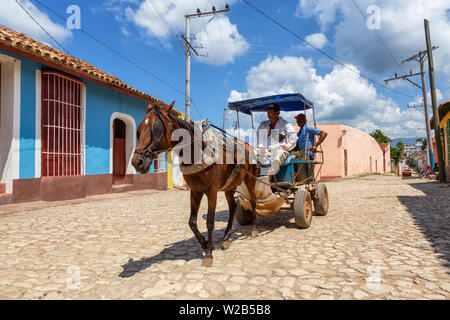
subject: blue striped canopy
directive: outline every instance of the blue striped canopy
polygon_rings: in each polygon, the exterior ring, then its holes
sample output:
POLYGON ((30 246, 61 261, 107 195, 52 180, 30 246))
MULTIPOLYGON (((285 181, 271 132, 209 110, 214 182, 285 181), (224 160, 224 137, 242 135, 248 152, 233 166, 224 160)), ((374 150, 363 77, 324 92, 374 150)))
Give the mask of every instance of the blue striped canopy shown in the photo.
POLYGON ((310 109, 314 107, 313 103, 306 99, 302 94, 298 93, 292 94, 286 94, 269 96, 252 99, 233 102, 228 103, 229 109, 244 113, 249 115, 253 112, 264 112, 269 105, 273 103, 277 103, 280 107, 280 111, 300 111, 310 109))

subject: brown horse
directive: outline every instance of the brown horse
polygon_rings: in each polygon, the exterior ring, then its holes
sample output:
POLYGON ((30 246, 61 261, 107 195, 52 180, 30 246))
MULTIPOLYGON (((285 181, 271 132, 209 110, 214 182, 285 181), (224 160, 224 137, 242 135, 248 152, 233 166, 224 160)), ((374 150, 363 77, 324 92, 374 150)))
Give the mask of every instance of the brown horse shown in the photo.
MULTIPOLYGON (((213 261, 212 251, 214 247, 213 242, 213 233, 218 191, 224 191, 229 206, 229 220, 221 243, 222 249, 227 249, 230 244, 230 236, 236 208, 234 193, 237 186, 243 181, 252 197, 251 202, 253 210, 253 218, 252 237, 257 236, 255 208, 256 203, 255 192, 257 165, 249 163, 249 145, 245 143, 245 161, 239 165, 237 160, 233 164, 223 164, 213 163, 200 172, 182 175, 190 188, 190 198, 191 212, 189 222, 190 227, 204 251, 205 255, 201 266, 211 266, 213 261), (197 217, 201 199, 205 193, 208 200, 207 222, 208 236, 208 242, 199 231, 197 225, 197 217)), ((177 113, 173 108, 174 102, 172 104, 163 106, 157 105, 149 105, 145 117, 138 127, 137 134, 138 142, 132 160, 132 164, 139 173, 147 173, 153 160, 159 153, 171 150, 180 142, 171 140, 173 130, 182 128, 188 131, 191 137, 191 151, 194 147, 194 124, 180 119, 177 113)), ((233 151, 233 159, 237 159, 237 152, 233 151)), ((223 150, 223 159, 226 159, 226 150, 223 150)), ((192 152, 191 160, 194 164, 194 156, 192 152)))

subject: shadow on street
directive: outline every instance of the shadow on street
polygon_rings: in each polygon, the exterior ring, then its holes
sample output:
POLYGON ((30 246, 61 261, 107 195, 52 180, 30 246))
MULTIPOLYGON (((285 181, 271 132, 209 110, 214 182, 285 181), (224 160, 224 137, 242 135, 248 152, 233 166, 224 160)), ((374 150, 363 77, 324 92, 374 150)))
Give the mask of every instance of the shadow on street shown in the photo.
MULTIPOLYGON (((203 259, 203 251, 194 235, 191 238, 176 242, 165 248, 158 254, 154 256, 140 259, 140 260, 129 259, 127 263, 122 266, 123 270, 118 276, 125 278, 132 277, 137 273, 150 267, 155 264, 168 260, 182 260, 189 261, 195 259, 203 259)), ((290 222, 293 218, 293 212, 282 211, 277 213, 273 216, 269 217, 258 217, 258 226, 259 236, 263 236, 281 227, 292 228, 297 228, 294 222, 290 222)), ((230 238, 232 247, 234 241, 238 239, 242 240, 246 239, 250 239, 250 235, 252 226, 248 225, 245 226, 241 225, 235 220, 233 223, 233 230, 230 238)), ((220 242, 224 235, 225 228, 220 229, 215 229, 213 234, 215 250, 220 250, 220 242)), ((215 222, 228 222, 229 213, 228 210, 225 210, 216 212, 215 217, 215 222)), ((207 232, 202 232, 203 236, 207 239, 207 232)), ((205 214, 201 217, 206 221, 207 215, 205 214)))
POLYGON ((444 266, 450 269, 450 208, 449 204, 450 198, 450 188, 445 184, 431 181, 424 183, 411 183, 410 185, 416 189, 422 191, 426 196, 399 196, 398 198, 401 203, 406 206, 414 219, 416 224, 427 239, 435 249, 446 262, 444 266))

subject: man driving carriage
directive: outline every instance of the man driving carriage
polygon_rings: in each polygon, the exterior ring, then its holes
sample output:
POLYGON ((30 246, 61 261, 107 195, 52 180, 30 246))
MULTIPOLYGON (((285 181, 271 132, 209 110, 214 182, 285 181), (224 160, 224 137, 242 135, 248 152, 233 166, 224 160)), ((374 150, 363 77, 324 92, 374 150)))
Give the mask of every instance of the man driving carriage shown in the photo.
POLYGON ((258 128, 258 143, 260 159, 263 165, 273 165, 269 175, 276 173, 281 165, 284 163, 289 154, 289 151, 295 147, 297 141, 297 137, 294 127, 287 121, 279 116, 280 110, 280 106, 274 102, 266 108, 268 120, 262 122, 258 128))

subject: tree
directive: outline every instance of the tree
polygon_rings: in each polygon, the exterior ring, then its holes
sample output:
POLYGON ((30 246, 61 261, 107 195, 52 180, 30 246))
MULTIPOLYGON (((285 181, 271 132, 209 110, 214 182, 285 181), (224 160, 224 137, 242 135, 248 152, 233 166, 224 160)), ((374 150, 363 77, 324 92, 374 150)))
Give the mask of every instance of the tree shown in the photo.
POLYGON ((385 135, 384 134, 380 129, 377 129, 373 131, 369 134, 379 143, 388 143, 392 141, 390 138, 385 135))
POLYGON ((416 139, 416 142, 418 142, 418 141, 422 143, 422 150, 425 150, 427 147, 427 139, 425 138, 420 138, 416 139))
POLYGON ((397 146, 393 147, 391 145, 391 159, 394 159, 397 164, 400 159, 403 152, 404 148, 404 143, 401 141, 400 141, 395 145, 397 146))

